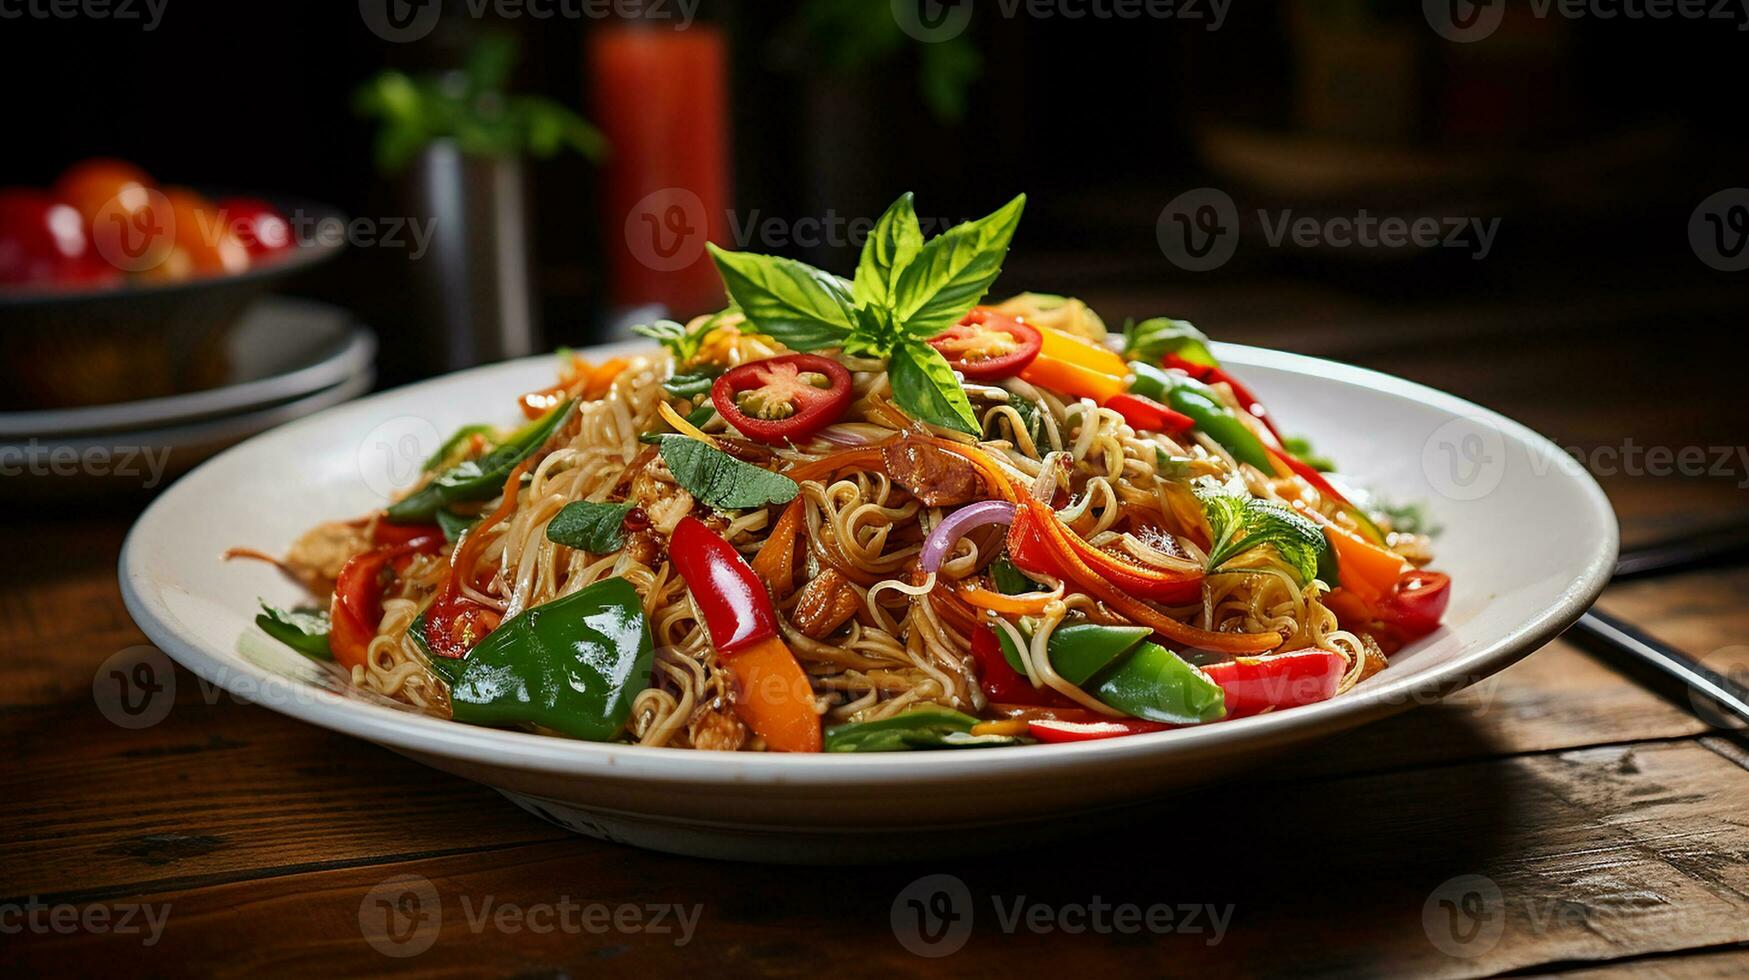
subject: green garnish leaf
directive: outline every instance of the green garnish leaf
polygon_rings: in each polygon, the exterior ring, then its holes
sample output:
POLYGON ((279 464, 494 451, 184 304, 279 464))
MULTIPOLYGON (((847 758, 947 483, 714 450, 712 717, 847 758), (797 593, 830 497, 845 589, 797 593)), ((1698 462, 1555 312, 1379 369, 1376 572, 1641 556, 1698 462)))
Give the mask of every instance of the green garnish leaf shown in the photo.
POLYGON ((960 224, 923 245, 911 262, 897 272, 891 287, 891 307, 895 318, 908 336, 927 339, 956 324, 981 300, 998 275, 1027 199, 1023 193, 987 217, 960 224))
POLYGON ((1020 571, 1003 551, 988 567, 993 582, 1001 593, 1007 595, 1020 595, 1045 590, 1043 585, 1033 580, 1020 571))
POLYGON ((1307 436, 1287 436, 1282 440, 1283 450, 1320 472, 1333 472, 1338 468, 1333 460, 1316 452, 1307 436))
POLYGON ((960 712, 942 708, 930 707, 914 709, 881 720, 832 726, 825 730, 823 747, 826 752, 878 752, 923 749, 976 748, 1020 744, 1018 739, 1007 736, 975 736, 970 733, 979 719, 960 712))
POLYGON ((855 305, 846 286, 838 278, 806 264, 779 257, 740 252, 728 252, 712 244, 707 245, 728 292, 755 329, 794 350, 809 351, 842 346, 856 324, 855 305))
POLYGON ((286 610, 261 602, 263 613, 255 617, 256 624, 270 636, 306 656, 324 661, 333 659, 328 637, 331 627, 328 610, 309 608, 286 610))
POLYGON ((1283 562, 1295 571, 1303 584, 1317 576, 1318 558, 1329 544, 1317 524, 1285 505, 1273 501, 1233 496, 1221 493, 1199 493, 1213 537, 1206 567, 1211 573, 1222 569, 1228 562, 1253 549, 1266 544, 1272 546, 1283 562))
POLYGON ((864 244, 852 289, 853 298, 861 307, 890 305, 895 277, 912 262, 925 243, 914 208, 912 193, 906 192, 880 218, 864 244))
POLYGON ((789 502, 799 494, 799 485, 790 478, 742 461, 690 437, 663 433, 656 438, 660 453, 679 485, 699 500, 718 510, 745 509, 789 502))
POLYGON ((1124 329, 1124 354, 1127 359, 1138 360, 1153 364, 1160 364, 1168 354, 1175 354, 1190 363, 1210 367, 1218 367, 1218 362, 1208 347, 1208 338, 1190 322, 1160 317, 1126 325, 1124 329))
POLYGON ((631 503, 615 503, 576 501, 567 505, 549 521, 546 531, 547 540, 596 555, 604 555, 619 549, 623 543, 623 521, 635 505, 631 503))
POLYGON ((926 423, 977 435, 979 431, 977 419, 963 388, 942 354, 922 341, 909 340, 893 351, 888 369, 895 400, 899 408, 912 417, 926 423))
POLYGON ((458 514, 447 508, 439 508, 434 515, 434 519, 444 534, 447 541, 453 544, 458 541, 465 532, 470 529, 480 521, 480 516, 469 516, 458 514))

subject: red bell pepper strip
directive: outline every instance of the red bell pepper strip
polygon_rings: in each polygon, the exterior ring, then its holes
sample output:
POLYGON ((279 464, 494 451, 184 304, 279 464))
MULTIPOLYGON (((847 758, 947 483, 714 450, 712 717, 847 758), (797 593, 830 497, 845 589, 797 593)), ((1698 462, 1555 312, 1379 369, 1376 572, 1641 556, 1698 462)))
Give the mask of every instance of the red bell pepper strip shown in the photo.
POLYGON ((1309 649, 1263 658, 1239 658, 1232 661, 1202 667, 1203 672, 1223 689, 1228 718, 1249 715, 1271 708, 1285 708, 1314 703, 1334 696, 1337 686, 1349 666, 1341 654, 1319 649, 1309 649))
POLYGON ((402 545, 423 538, 443 538, 442 528, 435 524, 425 523, 401 525, 391 523, 380 515, 372 530, 372 544, 379 546, 389 546, 402 545))
POLYGON ((737 695, 734 707, 741 720, 764 739, 769 747, 778 751, 819 752, 822 746, 821 728, 807 676, 777 632, 777 617, 765 584, 730 543, 690 515, 680 520, 670 540, 670 553, 677 572, 686 583, 725 666, 735 679, 737 695))
POLYGON ((767 588, 733 546, 699 520, 689 516, 680 521, 671 537, 670 553, 677 571, 691 589, 715 646, 722 654, 730 654, 776 635, 777 621, 767 588))
POLYGON ((1152 431, 1170 434, 1189 430, 1195 424, 1192 418, 1148 397, 1132 393, 1124 393, 1106 401, 1104 407, 1118 411, 1131 427, 1139 431, 1152 431))
POLYGON ((993 627, 985 626, 972 632, 971 653, 978 666, 980 686, 990 702, 1037 706, 1074 706, 1067 698, 1048 688, 1036 688, 1010 665, 1001 650, 1000 643, 993 627))
POLYGON ((330 648, 337 663, 348 668, 366 664, 369 644, 374 637, 383 614, 382 601, 384 590, 382 574, 391 563, 416 553, 435 554, 441 550, 445 540, 440 533, 399 544, 384 546, 356 555, 345 563, 337 577, 330 609, 330 648))
POLYGON ((1059 720, 1032 720, 1028 722, 1028 733, 1037 740, 1047 743, 1079 742, 1134 735, 1168 730, 1175 726, 1134 719, 1114 719, 1086 722, 1059 720))

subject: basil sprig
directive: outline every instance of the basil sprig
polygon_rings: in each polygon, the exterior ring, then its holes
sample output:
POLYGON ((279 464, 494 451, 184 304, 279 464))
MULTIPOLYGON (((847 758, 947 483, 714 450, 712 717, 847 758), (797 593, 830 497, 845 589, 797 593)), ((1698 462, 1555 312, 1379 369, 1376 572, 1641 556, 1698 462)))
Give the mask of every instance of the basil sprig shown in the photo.
POLYGON ((1191 323, 1164 317, 1159 317, 1125 325, 1124 331, 1124 350, 1126 358, 1159 365, 1168 354, 1175 354, 1192 364, 1216 368, 1219 364, 1208 347, 1208 338, 1191 323))
POLYGON ((958 322, 981 300, 997 276, 1026 203, 1022 194, 991 215, 958 226, 926 242, 908 192, 883 213, 863 247, 854 281, 848 282, 799 261, 750 253, 733 253, 709 246, 729 294, 756 330, 799 352, 839 347, 849 354, 887 359, 895 399, 901 410, 922 421, 976 435, 979 427, 968 398, 943 356, 925 341, 958 322))
POLYGON ((663 459, 678 484, 699 500, 718 510, 744 509, 787 503, 800 494, 799 485, 788 477, 737 459, 721 451, 687 436, 659 433, 654 438, 663 459))

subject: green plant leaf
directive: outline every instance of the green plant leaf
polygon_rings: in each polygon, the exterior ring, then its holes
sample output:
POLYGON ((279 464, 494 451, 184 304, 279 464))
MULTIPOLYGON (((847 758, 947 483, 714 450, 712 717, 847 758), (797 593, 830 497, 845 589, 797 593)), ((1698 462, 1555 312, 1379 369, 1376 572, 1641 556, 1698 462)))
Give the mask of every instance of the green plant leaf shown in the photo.
POLYGON ((927 423, 976 435, 979 431, 977 419, 961 384, 940 352, 919 340, 909 340, 900 344, 892 353, 888 368, 895 400, 899 408, 914 418, 927 423))
POLYGON ((318 660, 333 660, 328 637, 331 627, 329 612, 318 608, 286 610, 261 602, 263 613, 256 617, 256 623, 264 632, 302 654, 318 660))
POLYGON ((888 305, 892 298, 892 287, 897 274, 909 265, 924 245, 924 237, 914 210, 913 193, 907 192, 891 205, 878 221, 864 244, 852 288, 853 299, 861 306, 888 305))
POLYGON ((1301 582, 1308 582, 1317 575, 1318 556, 1328 548, 1328 542, 1317 524, 1287 506, 1274 501, 1238 497, 1220 493, 1199 493, 1212 534, 1207 567, 1210 572, 1219 570, 1230 561, 1262 545, 1271 545, 1283 562, 1297 573, 1301 582))
POLYGON ((549 521, 546 531, 547 540, 596 555, 604 555, 619 549, 623 543, 623 521, 635 505, 631 503, 615 503, 576 501, 567 505, 549 521))
POLYGON ((957 323, 983 297, 998 275, 1027 200, 1023 193, 989 216, 957 226, 925 244, 899 275, 891 290, 894 317, 909 337, 928 338, 957 323))
POLYGON ((721 250, 714 243, 707 246, 730 295, 756 331, 771 337, 793 350, 806 351, 842 346, 856 325, 856 309, 848 290, 840 279, 804 263, 779 257, 721 250))
POLYGON ((1127 359, 1138 360, 1151 364, 1160 364, 1168 354, 1176 354, 1190 363, 1217 368, 1218 362, 1208 348, 1208 338, 1190 322, 1161 317, 1126 325, 1124 329, 1124 352, 1127 359))
POLYGON ((661 455, 679 485, 701 501, 719 510, 744 509, 788 502, 799 494, 799 485, 790 478, 742 461, 689 437, 664 433, 655 438, 661 455))

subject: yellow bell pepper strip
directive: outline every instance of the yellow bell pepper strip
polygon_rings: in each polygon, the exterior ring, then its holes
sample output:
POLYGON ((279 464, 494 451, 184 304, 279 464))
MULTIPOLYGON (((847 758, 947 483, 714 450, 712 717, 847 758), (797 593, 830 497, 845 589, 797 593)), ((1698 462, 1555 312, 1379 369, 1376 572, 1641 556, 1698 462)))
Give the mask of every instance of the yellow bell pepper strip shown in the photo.
POLYGON ((1048 327, 1034 325, 1042 337, 1040 353, 1018 376, 1032 384, 1078 397, 1088 397, 1102 405, 1126 391, 1128 368, 1122 357, 1100 345, 1048 327))
POLYGON ((809 679, 777 632, 777 616, 765 584, 732 546, 698 519, 688 516, 680 520, 670 540, 670 554, 677 572, 686 583, 725 668, 735 677, 735 710, 745 724, 777 751, 814 752, 821 751, 821 728, 809 679))

